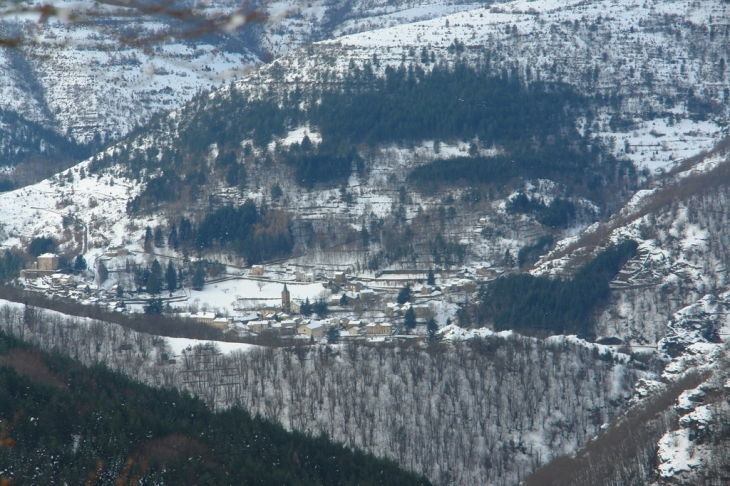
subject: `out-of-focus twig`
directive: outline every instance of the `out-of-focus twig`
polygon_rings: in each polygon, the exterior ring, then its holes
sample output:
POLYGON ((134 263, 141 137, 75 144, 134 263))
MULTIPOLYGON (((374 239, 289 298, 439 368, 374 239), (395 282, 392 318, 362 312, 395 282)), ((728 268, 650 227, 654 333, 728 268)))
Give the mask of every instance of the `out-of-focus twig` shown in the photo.
MULTIPOLYGON (((37 18, 37 24, 45 24, 53 20, 90 27, 110 36, 121 44, 138 47, 161 43, 171 39, 190 39, 218 33, 230 34, 237 29, 256 23, 263 23, 269 20, 263 8, 252 8, 247 0, 240 7, 231 12, 223 14, 207 14, 199 9, 176 6, 174 0, 168 0, 162 3, 152 3, 136 0, 103 0, 87 7, 66 8, 48 4, 33 6, 25 5, 5 8, 0 1, 0 21, 17 16, 37 18), (165 19, 169 21, 168 27, 151 35, 141 35, 139 30, 131 34, 115 28, 115 24, 103 21, 113 18, 141 18, 153 19, 165 19)), ((15 35, 7 36, 0 35, 0 48, 17 48, 37 43, 33 35, 15 35)))

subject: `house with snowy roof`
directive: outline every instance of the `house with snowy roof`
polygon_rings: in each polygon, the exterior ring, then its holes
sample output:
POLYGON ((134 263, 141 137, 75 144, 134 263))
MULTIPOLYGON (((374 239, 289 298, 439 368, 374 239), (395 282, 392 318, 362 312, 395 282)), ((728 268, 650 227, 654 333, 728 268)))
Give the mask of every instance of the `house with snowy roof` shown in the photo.
POLYGON ((31 263, 30 268, 21 270, 20 274, 21 278, 28 279, 35 279, 50 276, 56 273, 60 265, 60 260, 58 255, 51 253, 47 253, 39 256, 38 255, 37 262, 31 263))
POLYGON ((322 323, 318 321, 312 321, 298 328, 298 333, 302 334, 314 339, 321 338, 324 334, 324 327, 322 323))
POLYGON ((41 255, 37 257, 39 271, 50 271, 52 272, 58 269, 60 264, 59 256, 55 254, 51 253, 47 253, 41 255))

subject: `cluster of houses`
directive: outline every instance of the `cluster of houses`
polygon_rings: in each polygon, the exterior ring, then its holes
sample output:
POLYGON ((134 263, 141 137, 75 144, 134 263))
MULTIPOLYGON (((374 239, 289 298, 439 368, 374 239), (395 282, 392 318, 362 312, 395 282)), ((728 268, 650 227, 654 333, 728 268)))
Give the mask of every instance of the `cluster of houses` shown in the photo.
POLYGON ((21 270, 20 277, 28 280, 33 280, 44 277, 50 277, 57 273, 60 265, 60 259, 58 255, 49 253, 38 256, 37 261, 32 263, 30 268, 21 270))
POLYGON ((75 276, 59 272, 60 258, 57 254, 48 253, 39 256, 36 262, 31 263, 29 268, 21 270, 20 275, 25 281, 26 289, 45 293, 49 295, 75 299, 83 302, 92 303, 99 302, 103 295, 100 296, 96 285, 79 280, 75 276))
MULTIPOLYGON (((60 272, 60 258, 57 254, 48 253, 38 256, 36 262, 29 263, 28 268, 20 270, 20 276, 23 285, 26 290, 43 293, 48 297, 55 298, 72 299, 84 304, 89 304, 105 306, 117 312, 125 310, 125 303, 117 298, 118 285, 115 284, 104 290, 91 281, 80 276, 60 272)), ((129 255, 128 251, 122 247, 108 249, 99 259, 99 261, 107 261, 114 257, 129 255)), ((145 303, 145 299, 138 299, 136 303, 145 303)), ((127 303, 135 302, 130 299, 127 303)))
MULTIPOLYGON (((465 269, 449 272, 440 272, 439 285, 429 285, 426 281, 434 282, 433 275, 427 271, 405 270, 384 271, 374 275, 350 275, 342 268, 323 273, 310 266, 287 263, 280 267, 266 268, 259 264, 250 268, 249 277, 262 282, 282 282, 281 304, 251 311, 248 303, 242 302, 239 308, 234 302, 235 317, 222 316, 212 312, 183 313, 178 315, 224 330, 246 334, 273 333, 284 336, 318 339, 332 336, 335 329, 340 337, 381 337, 393 335, 411 308, 416 319, 416 326, 425 324, 433 315, 433 301, 460 299, 459 294, 466 296, 476 291, 479 282, 496 278, 503 272, 490 268, 465 269), (287 284, 319 282, 332 293, 324 301, 329 307, 328 318, 312 319, 302 315, 302 302, 292 300, 287 284), (392 302, 395 293, 406 285, 410 285, 412 299, 404 304, 392 302)), ((105 305, 114 310, 127 310, 124 305, 117 302, 115 287, 103 292, 92 284, 59 271, 59 256, 45 253, 20 274, 27 289, 76 299, 83 302, 105 305)), ((102 261, 130 255, 124 247, 111 247, 98 258, 102 261)), ((176 302, 186 301, 187 296, 174 296, 176 302)), ((145 304, 142 296, 137 302, 129 300, 128 304, 145 304)), ((239 276, 227 276, 223 279, 246 278, 243 273, 239 276)), ((242 297, 241 301, 254 300, 242 297)))
MULTIPOLYGON (((310 319, 304 316, 296 315, 300 310, 298 304, 291 300, 291 294, 284 283, 281 300, 281 309, 269 308, 236 317, 220 317, 211 312, 182 313, 180 317, 192 319, 212 326, 222 330, 233 330, 243 333, 250 333, 273 332, 283 336, 300 337, 314 339, 323 338, 329 330, 336 329, 339 337, 380 336, 390 336, 393 332, 393 324, 385 322, 368 322, 360 319, 340 318, 310 319)), ((338 302, 341 297, 337 296, 338 302)))
POLYGON ((428 271, 385 271, 373 276, 352 276, 341 270, 326 275, 313 269, 286 268, 280 270, 266 269, 262 266, 254 266, 250 276, 266 279, 274 277, 271 281, 280 281, 284 284, 280 307, 269 307, 246 319, 229 319, 227 324, 220 321, 218 327, 252 333, 273 332, 286 336, 301 336, 316 339, 329 335, 330 329, 336 329, 342 338, 382 337, 396 334, 408 311, 412 308, 418 330, 421 325, 424 334, 427 321, 434 317, 433 300, 459 299, 458 295, 471 295, 477 290, 479 282, 496 278, 501 272, 490 268, 466 269, 453 272, 447 277, 442 273, 440 286, 426 284, 428 271), (333 292, 325 301, 330 307, 330 313, 339 316, 326 319, 311 320, 300 315, 300 304, 292 301, 285 283, 294 273, 296 282, 323 282, 323 286, 333 292), (405 284, 411 287, 411 300, 402 304, 389 301, 405 284))

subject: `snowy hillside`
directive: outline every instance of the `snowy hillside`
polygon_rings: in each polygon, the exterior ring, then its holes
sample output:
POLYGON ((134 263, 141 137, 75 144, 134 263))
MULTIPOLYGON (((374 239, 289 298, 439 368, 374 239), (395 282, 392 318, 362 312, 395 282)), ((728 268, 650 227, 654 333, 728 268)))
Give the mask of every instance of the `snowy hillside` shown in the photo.
MULTIPOLYGON (((0 79, 1 107, 84 142, 98 133, 104 137, 120 137, 155 113, 175 108, 200 90, 214 88, 236 76, 240 77, 268 51, 276 57, 296 50, 297 46, 313 40, 339 37, 276 62, 288 72, 287 79, 305 84, 326 66, 344 73, 353 59, 359 65, 377 56, 381 66, 419 61, 422 47, 442 60, 451 46, 466 57, 488 57, 495 71, 513 69, 527 80, 559 80, 578 85, 591 94, 618 95, 618 112, 652 121, 619 132, 608 128, 609 114, 598 113, 593 121, 601 137, 615 137, 616 152, 628 152, 633 160, 652 169, 687 155, 687 143, 707 149, 719 127, 712 122, 684 125, 645 115, 667 113, 682 116, 694 110, 680 99, 691 89, 700 100, 718 103, 726 98, 723 49, 728 33, 724 22, 726 5, 718 1, 697 4, 682 2, 641 3, 628 0, 620 2, 519 2, 474 10, 477 5, 458 2, 350 2, 338 9, 323 2, 277 2, 265 5, 271 20, 264 25, 247 27, 229 39, 223 36, 187 41, 167 41, 148 50, 129 46, 110 50, 114 39, 102 32, 72 24, 52 23, 38 27, 34 45, 0 52, 2 72, 0 79), (342 36, 357 31, 372 30, 393 25, 408 24, 370 33, 342 36), (439 19, 412 24, 406 23, 435 17, 439 19)), ((139 30, 140 35, 155 33, 167 24, 156 19, 117 19, 139 30)), ((34 26, 29 19, 2 19, 5 33, 34 26)), ((232 6, 220 1, 202 10, 203 15, 229 11, 232 6)), ((257 82, 255 78, 244 81, 246 85, 257 82)))
MULTIPOLYGON (((3 73, 0 77, 0 97, 3 109, 15 111, 29 119, 40 123, 80 142, 89 142, 96 134, 105 139, 116 139, 126 134, 137 125, 146 123, 154 113, 170 110, 202 89, 210 89, 219 86, 232 76, 239 74, 257 62, 256 56, 246 49, 226 49, 224 39, 213 39, 195 42, 171 41, 146 49, 133 46, 119 46, 111 35, 92 27, 54 22, 40 27, 32 46, 0 50, 0 64, 3 73)), ((130 28, 139 29, 139 36, 149 35, 166 27, 165 23, 152 19, 128 19, 111 17, 113 21, 125 21, 130 28)), ((34 23, 27 22, 5 28, 31 28, 34 23)))
MULTIPOLYGON (((296 1, 262 2, 258 8, 269 17, 266 22, 248 24, 229 34, 222 31, 212 35, 171 37, 141 45, 118 42, 117 36, 135 32, 135 38, 153 38, 160 33, 181 27, 167 18, 133 14, 123 9, 77 2, 72 4, 58 3, 59 8, 86 9, 107 15, 105 22, 85 24, 55 20, 46 24, 36 24, 37 17, 30 14, 0 18, 0 34, 11 38, 21 32, 30 42, 16 48, 0 50, 0 109, 11 111, 83 144, 98 135, 104 140, 118 139, 138 125, 143 125, 155 114, 176 108, 200 91, 214 89, 244 74, 271 56, 280 56, 301 45, 355 31, 362 31, 440 16, 475 7, 479 4, 458 1, 426 0, 415 2, 349 2, 341 6, 321 1, 304 3, 296 1)), ((193 2, 182 1, 169 5, 170 9, 192 7, 200 19, 229 14, 241 6, 236 2, 218 0, 199 5, 193 2)), ((0 130, 0 146, 6 138, 0 130)), ((0 160, 0 165, 13 162, 0 160)))
POLYGON ((728 88, 725 75, 726 47, 730 27, 724 20, 730 7, 720 0, 698 3, 674 1, 645 3, 629 0, 576 2, 515 2, 454 14, 443 18, 347 36, 314 45, 285 57, 237 83, 244 92, 256 92, 274 85, 283 90, 331 83, 355 69, 369 66, 377 73, 383 73, 386 67, 413 64, 427 70, 439 62, 464 59, 487 64, 494 73, 512 73, 527 81, 559 81, 575 86, 589 96, 603 96, 606 104, 578 128, 609 143, 618 155, 627 155, 637 166, 658 169, 714 145, 727 120, 728 88))
POLYGON ((705 379, 700 385, 684 391, 674 405, 673 410, 678 419, 678 428, 667 430, 658 442, 658 458, 656 472, 659 484, 693 485, 698 484, 722 484, 727 482, 728 451, 730 446, 727 436, 727 421, 730 414, 728 407, 728 394, 730 386, 730 377, 728 373, 728 351, 726 346, 701 345, 697 344, 688 349, 684 360, 667 369, 664 378, 671 382, 688 373, 701 373, 705 379))
POLYGON ((489 1, 450 0, 356 0, 343 2, 281 0, 272 2, 265 2, 264 6, 272 21, 264 26, 265 33, 261 40, 262 48, 270 52, 276 57, 280 57, 305 44, 365 31, 370 31, 429 19, 438 18, 457 12, 471 10, 490 3, 500 3, 489 1))
POLYGON ((629 238, 640 243, 637 256, 627 263, 613 282, 610 303, 597 317, 597 337, 622 342, 638 351, 653 354, 665 363, 660 380, 640 384, 634 412, 641 413, 641 407, 667 393, 679 396, 656 409, 660 414, 633 426, 646 431, 633 439, 642 452, 605 464, 599 459, 584 459, 585 476, 578 474, 561 484, 584 484, 585 478, 605 470, 607 484, 630 477, 639 477, 647 484, 725 484, 728 444, 726 431, 728 384, 728 355, 727 342, 730 337, 729 290, 727 275, 730 234, 727 209, 730 160, 726 144, 721 148, 637 195, 621 212, 602 224, 591 227, 582 236, 563 240, 553 253, 541 259, 533 274, 565 275, 603 245, 629 238))
MULTIPOLYGON (((722 1, 543 0, 511 2, 487 7, 456 2, 352 2, 338 8, 329 2, 278 2, 265 5, 273 20, 231 48, 223 39, 164 43, 151 52, 99 50, 106 41, 79 27, 56 24, 43 27, 34 54, 0 51, 7 75, 0 79, 0 100, 32 119, 84 141, 99 131, 119 138, 160 110, 170 110, 98 154, 42 182, 0 194, 0 248, 26 253, 35 237, 51 237, 64 259, 84 255, 88 264, 71 288, 47 278, 15 280, 16 285, 55 296, 66 295, 114 312, 149 311, 155 300, 169 315, 211 310, 231 340, 265 336, 294 316, 308 332, 277 337, 288 346, 267 348, 230 345, 217 363, 236 370, 236 380, 219 389, 220 376, 194 342, 138 339, 128 355, 108 358, 115 366, 152 384, 187 388, 215 408, 241 404, 290 428, 316 434, 322 431, 347 445, 383 455, 442 484, 514 484, 557 457, 606 441, 636 421, 641 430, 641 454, 622 459, 622 469, 593 481, 579 474, 573 484, 626 484, 626 476, 660 484, 695 484, 704 473, 709 485, 723 483, 717 464, 727 463, 727 341, 730 336, 730 183, 728 51, 730 4, 722 1), (639 246, 603 282, 607 293, 581 315, 593 344, 573 336, 529 337, 477 327, 497 322, 482 307, 491 288, 513 277, 574 277, 603 251, 629 239, 639 246), (459 131, 375 138, 333 135, 361 112, 347 110, 356 104, 379 107, 398 83, 424 88, 416 116, 426 119, 442 92, 457 106, 473 98, 446 89, 490 83, 527 114, 532 103, 555 110, 517 137, 459 131), (297 306, 305 299, 325 307, 321 312, 290 316, 281 291, 286 283, 297 306), (558 139, 569 148, 520 164, 519 144, 549 149, 558 139), (181 284, 151 290, 150 276, 154 268, 168 268, 181 284), (459 86, 451 69, 478 76, 476 84, 459 86), (248 72, 266 52, 282 57, 248 72), (552 162, 553 158, 585 161, 529 171, 552 162), (263 251, 284 239, 288 245, 279 253, 263 251), (413 174, 438 165, 428 181, 413 174), (201 380, 187 383, 181 376, 193 369, 201 380), (445 91, 425 91, 435 76, 445 91), (163 354, 174 353, 180 362, 156 362, 163 354), (478 172, 494 164, 504 171, 478 172), (203 282, 190 285, 196 271, 203 282)), ((101 343, 93 353, 87 328, 55 315, 53 325, 71 327, 81 338, 64 346, 89 362, 105 359, 101 343)), ((19 328, 50 349, 56 337, 25 328, 17 306, 3 314, 0 326, 19 328)), ((413 120, 394 116, 378 127, 387 135, 413 120)), ((503 105, 483 103, 477 116, 486 118, 503 105)), ((561 460, 583 462, 581 453, 561 460)), ((152 33, 157 23, 139 24, 152 33)), ((102 337, 116 343, 116 331, 102 337)))
POLYGON ((697 304, 725 307, 728 293, 727 268, 728 243, 726 202, 728 197, 727 176, 730 160, 726 149, 711 154, 692 167, 661 180, 653 187, 638 192, 622 211, 605 222, 588 228, 581 236, 567 239, 559 243, 553 253, 546 255, 532 272, 541 275, 566 275, 602 245, 630 238, 639 243, 638 255, 628 263, 612 284, 613 294, 611 306, 599 317, 599 337, 617 337, 630 344, 665 346, 668 350, 699 341, 710 342, 730 333, 723 312, 706 310, 701 318, 688 318, 684 315, 697 304))
POLYGON ((69 245, 68 250, 82 251, 81 235, 74 235, 74 227, 67 227, 63 217, 83 212, 84 216, 83 220, 89 227, 89 248, 123 244, 123 235, 128 234, 128 230, 125 226, 129 221, 119 216, 124 213, 128 197, 135 195, 137 189, 121 181, 113 181, 113 177, 85 177, 85 164, 81 164, 58 176, 29 187, 0 195, 3 200, 2 236, 7 246, 21 246, 23 241, 38 235, 59 237, 69 245), (103 234, 97 230, 102 224, 104 228, 103 234))
MULTIPOLYGON (((453 14, 443 18, 342 37, 297 50, 234 83, 236 92, 255 98, 267 90, 282 92, 335 85, 354 70, 369 68, 381 75, 388 66, 415 65, 425 70, 461 59, 482 63, 497 74, 504 69, 526 80, 562 81, 601 99, 575 127, 621 157, 628 157, 640 168, 668 170, 683 159, 711 147, 723 132, 728 113, 721 103, 726 94, 722 64, 728 29, 719 23, 727 7, 723 2, 643 4, 627 0, 620 2, 517 2, 453 14)), ((430 160, 468 155, 469 144, 457 140, 440 142, 437 152, 435 140, 423 140, 412 146, 381 146, 375 154, 368 154, 367 172, 352 175, 344 188, 312 191, 299 187, 286 171, 271 171, 267 165, 248 165, 249 183, 243 195, 212 184, 207 195, 235 203, 242 196, 258 201, 268 200, 271 187, 278 186, 284 196, 271 203, 290 212, 294 218, 314 227, 330 228, 334 220, 342 232, 357 231, 374 220, 388 217, 401 204, 409 221, 425 210, 435 215, 444 197, 413 193, 403 202, 397 188, 407 184, 407 172, 430 160)), ((472 264, 499 264, 506 250, 514 253, 545 230, 525 216, 509 214, 505 209, 517 192, 511 192, 506 200, 499 197, 460 209, 449 219, 472 264)), ((110 56, 123 71, 128 87, 160 85, 170 98, 179 99, 179 89, 193 91, 195 85, 173 80, 194 79, 190 66, 214 66, 202 44, 195 51, 183 46, 163 46, 143 63, 139 55, 68 49, 69 55, 110 56), (176 66, 159 64, 161 74, 146 77, 134 71, 167 59, 176 66)), ((75 179, 40 206, 50 209, 62 207, 89 223, 91 247, 132 242, 137 237, 110 228, 132 223, 120 214, 124 205, 87 215, 88 196, 75 186, 94 184, 77 177, 86 163, 73 169, 75 179)), ((161 131, 144 132, 117 148, 115 153, 173 148, 188 111, 178 109, 162 120, 161 131)), ((7 205, 4 210, 5 245, 12 246, 45 232, 62 234, 26 208, 7 205)), ((349 265, 366 263, 368 252, 323 255, 311 246, 298 246, 311 260, 349 265)), ((532 181, 517 189, 549 202, 566 190, 549 181, 532 181)), ((563 234, 573 234, 597 219, 605 209, 574 196, 573 201, 585 215, 563 234)), ((317 143, 316 127, 298 126, 268 147, 269 153, 302 141, 306 133, 317 143)), ((113 191, 129 186, 123 198, 133 199, 143 187, 142 181, 124 180, 126 167, 113 167, 102 180, 123 177, 113 191)), ((134 103, 135 116, 128 116, 133 105, 117 102, 118 119, 104 108, 98 115, 130 128, 144 103, 134 103)), ((6 194, 5 198, 27 197, 32 193, 49 197, 51 180, 25 193, 6 194)), ((69 26, 48 26, 93 42, 101 42, 69 26)), ((232 93, 227 86, 210 96, 225 104, 232 93)), ((236 63, 222 51, 217 51, 221 70, 236 63)), ((469 196, 468 191, 456 187, 448 196, 457 202, 469 196)), ((100 62, 91 64, 87 72, 111 72, 100 62)), ((62 110, 75 110, 78 103, 64 103, 62 110)), ((103 89, 117 90, 120 85, 106 82, 103 89)), ((84 102, 95 103, 94 96, 83 95, 84 102)), ((217 153, 212 144, 208 165, 217 153)), ((2 99, 23 100, 22 96, 10 95, 2 99)), ((484 147, 479 150, 488 157, 492 148, 484 147)), ((141 229, 148 223, 138 220, 134 225, 141 229)), ((149 103, 158 103, 160 97, 148 97, 149 103)), ((57 93, 66 89, 56 82, 57 93)), ((204 211, 204 205, 188 211, 204 211)), ((53 74, 43 78, 52 83, 53 74)), ((82 110, 87 117, 95 111, 82 110)))
MULTIPOLYGON (((334 86, 352 73, 369 69, 380 75, 389 67, 416 66, 427 71, 444 62, 453 63, 461 59, 485 65, 494 73, 511 72, 525 81, 561 81, 596 99, 595 105, 575 128, 620 158, 628 158, 647 172, 637 178, 639 183, 657 170, 667 170, 688 157, 710 148, 721 137, 728 118, 722 101, 726 94, 722 64, 727 29, 717 23, 727 8, 723 2, 706 2, 699 6, 676 1, 653 5, 628 1, 563 3, 547 2, 513 3, 454 14, 444 18, 353 35, 312 45, 293 52, 233 84, 244 99, 272 92, 284 93, 334 86)), ((247 165, 250 181, 246 196, 261 201, 275 184, 283 191, 282 206, 304 221, 322 222, 325 215, 336 217, 342 227, 357 230, 375 217, 386 217, 398 202, 395 191, 407 183, 407 172, 429 160, 467 155, 469 144, 444 140, 437 155, 433 140, 422 140, 411 146, 380 147, 375 156, 368 155, 367 175, 352 176, 347 184, 347 203, 336 189, 311 192, 298 187, 285 170, 273 171, 262 165, 247 165)), ((475 262, 495 262, 508 250, 515 252, 525 243, 523 235, 537 235, 541 230, 528 221, 513 223, 527 226, 515 235, 486 243, 475 237, 479 230, 474 217, 458 213, 475 232, 460 233, 475 262)), ((176 149, 177 132, 196 109, 180 110, 163 120, 161 134, 145 133, 132 140, 130 150, 176 149)), ((482 213, 499 233, 504 228, 505 202, 498 200, 471 210, 482 213)), ((269 153, 302 140, 305 133, 317 140, 317 130, 306 125, 291 127, 291 133, 268 146, 269 153)), ((415 194, 404 208, 409 219, 424 209, 436 210, 441 201, 415 194)), ((571 232, 577 231, 609 209, 576 199, 586 216, 571 232)), ((228 103, 232 92, 228 86, 210 96, 215 102, 228 103)), ((225 201, 236 201, 235 193, 210 189, 225 201)), ((555 186, 542 197, 557 197, 565 190, 555 186)), ((537 194, 551 186, 541 183, 537 194)), ((536 191, 534 183, 524 190, 536 191)), ((456 189, 453 198, 464 195, 456 189)), ((480 149, 488 156, 490 147, 480 149)))

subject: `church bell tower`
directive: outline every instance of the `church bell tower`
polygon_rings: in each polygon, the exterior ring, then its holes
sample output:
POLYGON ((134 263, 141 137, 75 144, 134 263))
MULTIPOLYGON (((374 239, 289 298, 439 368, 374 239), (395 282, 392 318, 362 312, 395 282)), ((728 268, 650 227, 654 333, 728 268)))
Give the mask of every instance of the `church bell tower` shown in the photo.
POLYGON ((282 311, 288 314, 291 313, 291 306, 290 293, 287 288, 286 284, 284 284, 284 287, 281 295, 281 299, 282 303, 281 302, 282 311))

